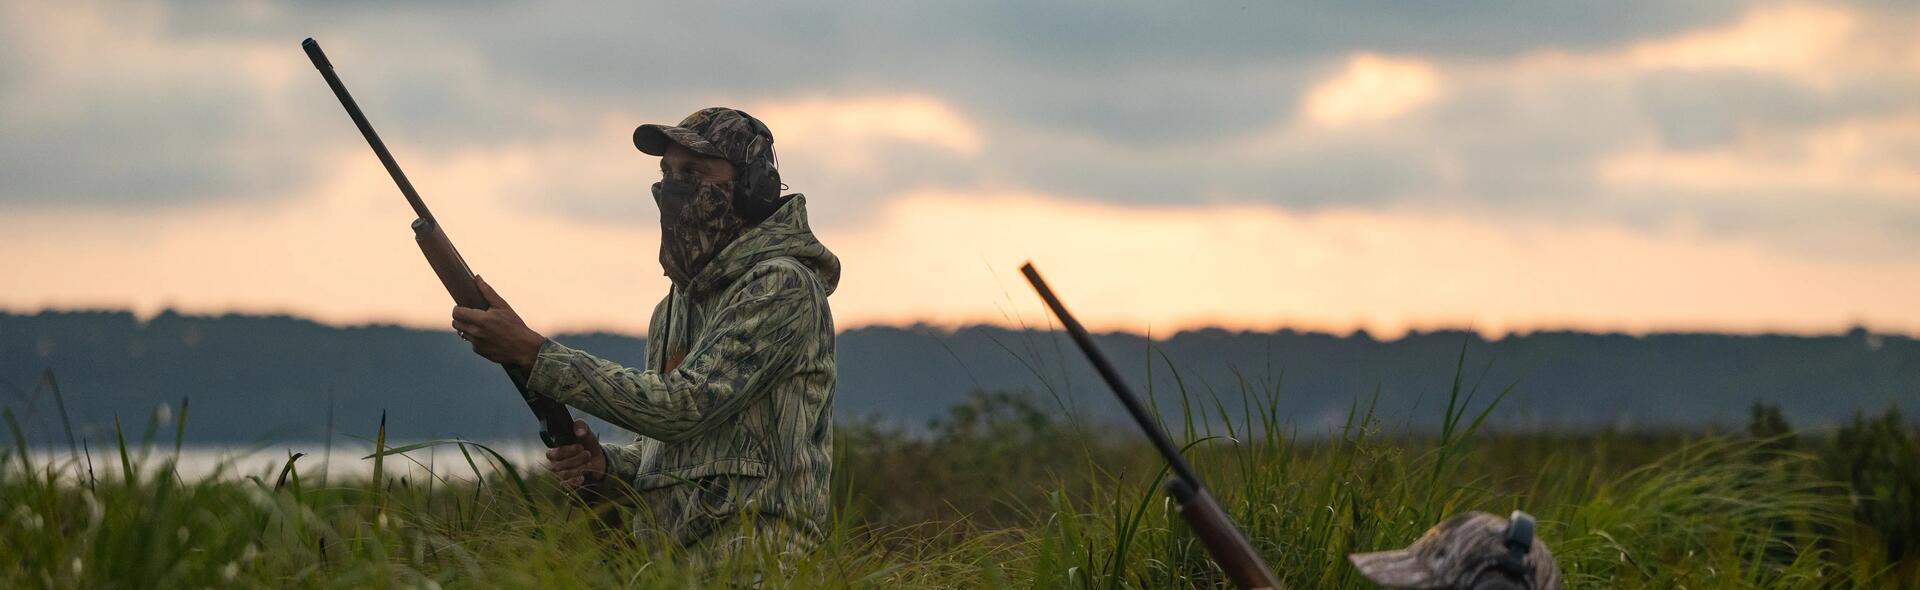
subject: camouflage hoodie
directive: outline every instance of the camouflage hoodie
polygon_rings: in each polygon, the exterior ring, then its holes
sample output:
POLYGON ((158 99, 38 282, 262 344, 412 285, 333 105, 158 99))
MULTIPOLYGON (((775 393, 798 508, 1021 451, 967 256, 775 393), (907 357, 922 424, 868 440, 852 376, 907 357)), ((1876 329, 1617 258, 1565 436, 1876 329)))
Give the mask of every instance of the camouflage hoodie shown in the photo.
POLYGON ((831 459, 831 407, 836 379, 834 330, 827 299, 838 283, 840 262, 809 230, 804 197, 795 194, 778 211, 737 238, 685 285, 676 286, 656 307, 650 321, 647 364, 644 370, 621 366, 549 340, 540 350, 529 380, 529 388, 641 435, 633 445, 606 444, 610 486, 630 485, 642 504, 632 527, 643 539, 656 533, 688 548, 723 542, 743 523, 780 539, 791 549, 806 549, 821 540, 826 526, 831 459))

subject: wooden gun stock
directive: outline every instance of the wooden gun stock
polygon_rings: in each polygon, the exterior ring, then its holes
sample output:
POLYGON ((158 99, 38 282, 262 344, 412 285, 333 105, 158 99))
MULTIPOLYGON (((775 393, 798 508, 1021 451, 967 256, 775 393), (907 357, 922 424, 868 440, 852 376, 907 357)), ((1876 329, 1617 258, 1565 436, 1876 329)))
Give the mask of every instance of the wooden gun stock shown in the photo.
POLYGON ((1175 478, 1168 481, 1165 488, 1179 506, 1179 512, 1190 528, 1238 588, 1277 590, 1282 587, 1258 552, 1240 532, 1228 516, 1207 491, 1201 488, 1195 488, 1182 479, 1175 478))
POLYGON ((416 242, 437 277, 458 306, 484 310, 489 309, 490 305, 479 290, 470 270, 438 223, 428 219, 416 219, 412 224, 416 242))
MULTIPOLYGON (((321 74, 417 215, 412 227, 418 245, 439 280, 458 305, 483 310, 490 307, 480 291, 472 273, 348 92, 317 42, 309 37, 302 42, 302 47, 321 74)), ((540 439, 549 448, 576 442, 571 415, 564 405, 552 399, 534 394, 526 389, 528 376, 524 370, 503 365, 511 381, 542 425, 540 439)))
POLYGON ((1257 551, 1233 523, 1230 517, 1206 491, 1197 474, 1186 462, 1175 445, 1150 417, 1147 411, 1092 340, 1090 334, 1069 312, 1032 265, 1028 263, 1020 269, 1033 287, 1159 452, 1168 462, 1172 475, 1165 488, 1179 505, 1180 513, 1214 559, 1237 587, 1248 590, 1262 589, 1279 590, 1283 587, 1257 551))
MULTIPOLYGON (((460 306, 483 310, 489 309, 490 305, 480 291, 471 271, 437 222, 427 219, 416 219, 412 224, 417 244, 437 277, 455 302, 460 306)), ((511 381, 542 425, 539 435, 543 443, 550 448, 576 442, 571 415, 564 405, 555 400, 535 394, 526 389, 528 378, 527 372, 517 367, 502 365, 511 381)))

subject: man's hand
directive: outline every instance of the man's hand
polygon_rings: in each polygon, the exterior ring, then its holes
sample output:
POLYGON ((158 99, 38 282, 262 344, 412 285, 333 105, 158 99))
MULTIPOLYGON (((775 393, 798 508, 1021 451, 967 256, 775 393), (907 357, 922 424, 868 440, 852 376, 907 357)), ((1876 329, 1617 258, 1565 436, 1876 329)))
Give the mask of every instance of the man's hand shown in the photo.
POLYGON ((471 344, 474 352, 494 362, 531 371, 544 340, 543 336, 530 329, 505 300, 498 295, 481 277, 475 276, 477 286, 490 305, 490 309, 484 310, 455 306, 452 312, 452 327, 471 344))
POLYGON ((598 483, 606 474, 607 460, 602 446, 585 421, 576 419, 573 425, 578 442, 547 450, 546 455, 548 462, 547 467, 564 486, 573 490, 598 483))

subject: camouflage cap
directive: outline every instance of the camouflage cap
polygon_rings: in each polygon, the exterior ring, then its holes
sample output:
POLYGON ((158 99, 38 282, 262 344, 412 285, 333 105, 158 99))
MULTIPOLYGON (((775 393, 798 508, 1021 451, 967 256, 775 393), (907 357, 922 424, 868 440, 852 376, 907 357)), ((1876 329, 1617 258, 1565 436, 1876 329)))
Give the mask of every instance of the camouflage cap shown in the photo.
POLYGON ((689 115, 677 125, 645 124, 636 128, 633 134, 633 142, 640 151, 655 156, 664 156, 671 144, 676 143, 700 154, 723 158, 736 163, 746 163, 754 154, 749 153, 754 139, 761 136, 770 144, 773 138, 766 126, 742 111, 724 107, 708 107, 689 115))
POLYGON ((1533 535, 1533 517, 1515 510, 1513 520, 1518 526, 1510 526, 1510 520, 1489 513, 1474 511, 1456 515, 1430 529, 1410 546, 1399 550, 1352 554, 1348 558, 1362 574, 1373 582, 1389 588, 1438 589, 1486 587, 1530 588, 1535 590, 1560 588, 1558 566, 1546 545, 1533 535), (1508 568, 1528 577, 1527 583, 1487 584, 1483 574, 1508 568), (1513 564, 1511 547, 1525 552, 1519 563, 1513 564), (1503 561, 1513 565, 1502 567, 1503 561))

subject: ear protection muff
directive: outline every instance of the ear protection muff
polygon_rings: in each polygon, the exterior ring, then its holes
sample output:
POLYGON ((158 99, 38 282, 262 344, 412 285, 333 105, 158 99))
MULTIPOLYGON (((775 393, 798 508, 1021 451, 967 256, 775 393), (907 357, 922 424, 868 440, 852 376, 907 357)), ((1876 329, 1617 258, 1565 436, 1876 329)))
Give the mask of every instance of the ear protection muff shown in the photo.
POLYGON ((740 161, 734 162, 737 172, 734 205, 736 210, 742 217, 756 223, 771 215, 783 202, 779 195, 785 187, 780 180, 777 156, 773 150, 773 138, 769 129, 758 119, 743 111, 735 110, 750 123, 754 137, 747 147, 740 161))
MULTIPOLYGON (((1508 527, 1503 542, 1506 552, 1480 577, 1484 579, 1486 573, 1496 573, 1507 581, 1526 588, 1534 588, 1538 582, 1534 577, 1534 570, 1524 562, 1530 552, 1535 534, 1536 522, 1534 517, 1522 511, 1515 510, 1511 513, 1508 527)), ((1507 584, 1490 584, 1490 586, 1504 586, 1507 584)))

